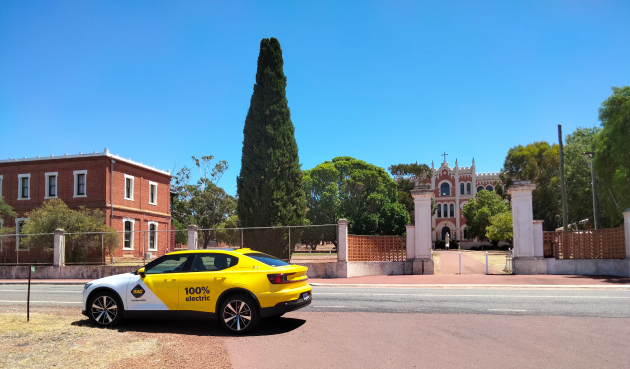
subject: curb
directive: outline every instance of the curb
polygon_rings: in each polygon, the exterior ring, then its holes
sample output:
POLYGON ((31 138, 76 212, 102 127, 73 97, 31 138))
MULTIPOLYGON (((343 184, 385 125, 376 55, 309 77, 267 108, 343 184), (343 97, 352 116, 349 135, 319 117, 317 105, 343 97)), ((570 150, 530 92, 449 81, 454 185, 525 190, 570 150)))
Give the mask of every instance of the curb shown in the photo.
POLYGON ((465 288, 474 289, 490 288, 497 289, 574 289, 603 289, 612 290, 616 289, 621 290, 630 290, 630 285, 619 286, 585 285, 508 285, 486 284, 402 284, 339 284, 317 283, 310 283, 311 286, 324 287, 351 287, 374 288, 428 288, 447 289, 452 288, 467 289, 465 288))

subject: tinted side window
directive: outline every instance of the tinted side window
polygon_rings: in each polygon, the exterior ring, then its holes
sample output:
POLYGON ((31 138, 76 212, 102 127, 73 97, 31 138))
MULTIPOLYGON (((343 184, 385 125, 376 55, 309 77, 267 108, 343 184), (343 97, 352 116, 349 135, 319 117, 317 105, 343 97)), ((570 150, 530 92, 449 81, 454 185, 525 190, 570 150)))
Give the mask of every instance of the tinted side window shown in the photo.
POLYGON ((190 271, 194 272, 209 271, 217 271, 226 269, 235 266, 238 262, 238 258, 230 255, 215 253, 208 253, 206 254, 196 254, 193 262, 190 271))
POLYGON ((244 255, 254 259, 270 266, 276 267, 277 266, 282 266, 291 265, 289 264, 284 261, 273 256, 262 253, 247 253, 249 254, 244 254, 244 255))
POLYGON ((182 271, 190 255, 188 254, 181 254, 177 255, 166 255, 158 259, 153 262, 148 264, 145 268, 145 273, 148 274, 174 273, 182 271))

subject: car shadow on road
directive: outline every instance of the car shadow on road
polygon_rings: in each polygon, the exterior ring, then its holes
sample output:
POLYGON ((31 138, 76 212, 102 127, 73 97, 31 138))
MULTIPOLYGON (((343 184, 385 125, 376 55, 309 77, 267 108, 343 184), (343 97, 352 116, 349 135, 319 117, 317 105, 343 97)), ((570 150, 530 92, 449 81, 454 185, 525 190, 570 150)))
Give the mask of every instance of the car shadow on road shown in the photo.
MULTIPOLYGON (((134 332, 165 334, 178 334, 202 336, 229 337, 234 337, 238 335, 227 333, 218 323, 215 319, 127 319, 120 325, 112 328, 105 328, 94 325, 88 318, 76 321, 70 324, 77 326, 93 327, 95 329, 114 329, 123 332, 129 331, 134 332)), ((258 327, 252 332, 242 336, 268 336, 288 333, 299 328, 307 322, 305 320, 295 318, 283 317, 275 319, 262 319, 258 327)))

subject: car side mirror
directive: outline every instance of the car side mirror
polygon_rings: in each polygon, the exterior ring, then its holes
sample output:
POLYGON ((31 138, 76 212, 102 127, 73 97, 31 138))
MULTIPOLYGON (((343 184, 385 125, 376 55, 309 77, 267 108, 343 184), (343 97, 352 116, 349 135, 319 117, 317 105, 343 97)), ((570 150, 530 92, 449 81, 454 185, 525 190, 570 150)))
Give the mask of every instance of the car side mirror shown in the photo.
POLYGON ((145 268, 143 267, 139 269, 138 268, 137 272, 140 277, 144 279, 146 275, 145 272, 145 268))

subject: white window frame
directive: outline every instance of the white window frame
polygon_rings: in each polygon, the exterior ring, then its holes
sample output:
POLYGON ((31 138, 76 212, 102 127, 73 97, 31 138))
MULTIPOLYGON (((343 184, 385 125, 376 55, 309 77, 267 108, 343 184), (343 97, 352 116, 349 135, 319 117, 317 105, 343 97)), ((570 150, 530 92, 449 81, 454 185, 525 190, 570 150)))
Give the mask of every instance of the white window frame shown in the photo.
POLYGON ((158 183, 150 181, 149 182, 149 204, 157 206, 157 199, 158 183), (155 186, 154 202, 151 202, 151 187, 154 186, 155 186))
POLYGON ((134 250, 134 238, 135 224, 135 220, 136 219, 123 217, 123 225, 122 229, 123 231, 122 249, 125 250, 134 250), (125 222, 128 222, 127 221, 131 222, 131 233, 130 244, 130 248, 126 248, 125 245, 125 232, 126 234, 125 227, 125 222))
POLYGON ((0 175, 0 197, 2 197, 2 191, 3 179, 3 175, 0 175))
POLYGON ((18 196, 17 200, 30 200, 31 190, 31 174, 29 173, 27 174, 18 174, 18 196), (29 185, 28 186, 28 197, 25 198, 21 197, 22 193, 22 178, 28 178, 29 185))
POLYGON ((59 186, 59 181, 58 172, 49 172, 45 173, 45 199, 51 199, 58 198, 59 186), (56 192, 55 196, 50 196, 49 191, 49 180, 52 176, 56 177, 56 192))
MULTIPOLYGON (((20 230, 21 232, 20 222, 29 220, 29 218, 15 218, 15 224, 16 244, 16 251, 28 251, 31 249, 29 248, 23 249, 19 249, 20 237, 20 230)), ((30 188, 29 189, 29 195, 30 193, 30 188)), ((30 187, 30 182, 29 181, 29 185, 30 187)))
POLYGON ((78 171, 73 171, 74 179, 74 191, 73 189, 74 198, 83 197, 87 197, 87 175, 88 171, 86 170, 76 170, 78 171), (80 174, 84 174, 85 188, 84 194, 82 195, 78 195, 78 175, 80 174))
POLYGON ((148 251, 157 251, 158 249, 158 222, 154 221, 148 221, 147 224, 147 228, 149 236, 148 235, 147 243, 147 247, 148 251), (154 242, 155 247, 153 248, 150 247, 150 240, 151 234, 150 227, 152 224, 155 225, 155 244, 154 242))
POLYGON ((127 200, 134 201, 134 190, 135 180, 134 176, 124 174, 124 183, 123 187, 124 195, 124 199, 127 200), (127 179, 131 179, 130 193, 131 191, 130 197, 127 197, 127 193, 126 188, 127 179))

